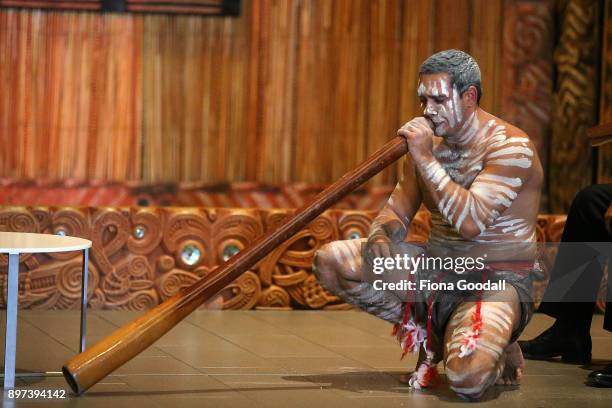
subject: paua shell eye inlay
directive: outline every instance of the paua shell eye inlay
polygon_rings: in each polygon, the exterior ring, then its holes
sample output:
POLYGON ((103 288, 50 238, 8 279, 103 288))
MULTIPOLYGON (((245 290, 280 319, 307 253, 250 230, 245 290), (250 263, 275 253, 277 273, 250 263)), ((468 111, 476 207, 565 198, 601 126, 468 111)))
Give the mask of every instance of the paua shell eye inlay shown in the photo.
POLYGON ((135 227, 133 231, 133 235, 136 239, 140 240, 144 238, 145 237, 145 233, 146 231, 144 227, 140 225, 139 225, 135 227))
POLYGON ((181 259, 184 264, 191 266, 195 265, 199 261, 201 257, 201 250, 194 245, 188 244, 181 249, 180 254, 181 259))

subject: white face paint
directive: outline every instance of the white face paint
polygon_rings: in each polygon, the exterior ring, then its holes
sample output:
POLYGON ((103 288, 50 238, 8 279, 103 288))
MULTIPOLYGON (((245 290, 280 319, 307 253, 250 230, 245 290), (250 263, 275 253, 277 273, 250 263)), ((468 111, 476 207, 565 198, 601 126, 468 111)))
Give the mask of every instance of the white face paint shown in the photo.
POLYGON ((417 92, 422 104, 424 116, 434 124, 434 133, 438 136, 446 136, 455 133, 459 127, 463 124, 464 108, 457 88, 451 85, 448 74, 443 73, 439 74, 429 74, 423 75, 419 84, 417 92))
POLYGON ((417 95, 420 97, 424 95, 425 91, 425 85, 422 83, 420 83, 417 90, 417 95))

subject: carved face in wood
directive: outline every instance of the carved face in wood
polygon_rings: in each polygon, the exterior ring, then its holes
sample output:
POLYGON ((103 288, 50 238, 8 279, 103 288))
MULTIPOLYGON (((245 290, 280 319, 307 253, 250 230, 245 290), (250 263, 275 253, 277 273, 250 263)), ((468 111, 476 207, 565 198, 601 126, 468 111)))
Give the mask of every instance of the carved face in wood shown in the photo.
POLYGON ((431 122, 433 126, 434 132, 437 136, 445 137, 454 135, 463 125, 468 114, 469 103, 466 104, 456 87, 452 85, 448 73, 438 73, 434 74, 422 74, 417 91, 423 110, 423 116, 431 122))

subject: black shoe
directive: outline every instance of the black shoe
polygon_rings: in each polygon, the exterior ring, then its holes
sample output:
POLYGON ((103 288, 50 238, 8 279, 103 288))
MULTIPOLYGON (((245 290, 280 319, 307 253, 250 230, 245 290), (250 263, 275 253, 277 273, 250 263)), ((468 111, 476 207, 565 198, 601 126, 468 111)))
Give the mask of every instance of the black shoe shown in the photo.
POLYGON ((588 376, 586 384, 590 386, 597 387, 612 388, 612 363, 603 369, 591 372, 588 376))
POLYGON ((559 329, 559 325, 555 324, 532 340, 518 342, 525 358, 533 360, 545 360, 560 356, 562 361, 566 363, 583 364, 587 364, 591 362, 591 351, 592 347, 591 338, 589 333, 576 333, 571 336, 559 329))

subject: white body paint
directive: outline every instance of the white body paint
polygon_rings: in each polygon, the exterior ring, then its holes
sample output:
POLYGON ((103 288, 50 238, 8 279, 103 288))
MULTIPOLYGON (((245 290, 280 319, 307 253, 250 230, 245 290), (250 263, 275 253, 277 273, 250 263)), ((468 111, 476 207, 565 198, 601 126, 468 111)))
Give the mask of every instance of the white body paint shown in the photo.
POLYGON ((520 227, 512 228, 504 228, 496 223, 497 219, 509 209, 517 198, 525 182, 519 177, 513 176, 512 168, 530 169, 533 164, 534 151, 527 143, 529 139, 521 137, 507 137, 505 125, 499 125, 493 120, 488 121, 484 126, 480 126, 476 117, 466 120, 461 137, 456 138, 462 147, 465 143, 470 147, 464 150, 460 147, 456 148, 444 142, 437 144, 434 149, 434 159, 424 167, 423 175, 440 193, 440 200, 435 208, 429 208, 432 212, 432 229, 430 237, 436 242, 441 244, 446 240, 461 240, 461 228, 468 220, 481 231, 474 241, 535 241, 535 222, 524 221, 520 227))

